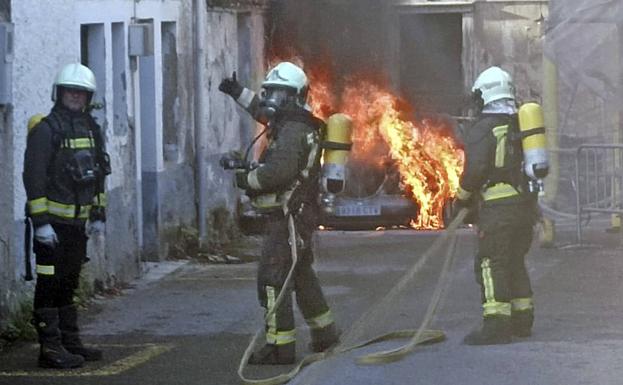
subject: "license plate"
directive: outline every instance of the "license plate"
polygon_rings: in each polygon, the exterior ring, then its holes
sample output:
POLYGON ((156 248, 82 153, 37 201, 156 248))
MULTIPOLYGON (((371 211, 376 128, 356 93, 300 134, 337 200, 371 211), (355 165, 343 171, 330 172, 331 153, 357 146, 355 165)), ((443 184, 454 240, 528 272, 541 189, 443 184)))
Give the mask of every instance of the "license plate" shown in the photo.
POLYGON ((377 216, 381 214, 381 210, 380 206, 350 205, 343 206, 339 206, 335 207, 335 216, 377 216))

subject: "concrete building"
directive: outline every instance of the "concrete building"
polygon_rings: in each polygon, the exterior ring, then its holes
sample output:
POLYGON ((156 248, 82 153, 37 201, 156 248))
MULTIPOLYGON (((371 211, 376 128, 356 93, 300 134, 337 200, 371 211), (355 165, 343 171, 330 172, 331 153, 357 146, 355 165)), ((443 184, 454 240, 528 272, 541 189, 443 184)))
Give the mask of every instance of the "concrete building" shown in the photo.
POLYGON ((26 138, 26 121, 34 113, 47 113, 52 106, 50 95, 53 79, 64 64, 79 61, 91 68, 96 75, 98 88, 94 100, 105 106, 94 114, 105 133, 107 148, 111 156, 113 172, 107 180, 108 205, 106 234, 90 241, 87 281, 101 288, 133 279, 141 273, 141 260, 162 260, 175 252, 173 248, 184 229, 195 229, 205 246, 229 234, 237 202, 230 175, 223 172, 217 162, 221 155, 248 142, 255 128, 253 123, 240 117, 233 104, 216 88, 222 77, 238 69, 238 77, 247 84, 257 85, 264 72, 263 55, 264 1, 116 0, 0 0, 0 171, 0 268, 0 329, 9 313, 32 292, 30 283, 24 282, 24 213, 25 195, 21 178, 26 138))
POLYGON ((24 283, 23 210, 25 199, 21 177, 27 120, 32 114, 49 111, 51 83, 62 64, 79 60, 94 69, 99 86, 95 98, 105 106, 95 113, 105 132, 108 149, 113 161, 113 173, 108 180, 108 222, 105 237, 91 240, 89 248, 88 280, 101 288, 127 281, 140 274, 142 260, 161 260, 184 251, 184 234, 196 234, 205 246, 216 245, 236 230, 232 220, 238 200, 229 176, 217 163, 224 151, 245 147, 257 127, 216 89, 221 79, 236 69, 241 82, 256 89, 265 71, 265 59, 273 59, 279 51, 292 47, 305 62, 329 58, 339 78, 359 69, 371 70, 390 79, 392 86, 420 109, 452 115, 464 115, 465 94, 480 71, 491 65, 500 65, 514 73, 521 100, 540 100, 543 22, 547 18, 548 0, 417 1, 413 0, 271 0, 0 0, 0 178, 0 257, 0 320, 5 318, 31 291, 31 283, 24 283))

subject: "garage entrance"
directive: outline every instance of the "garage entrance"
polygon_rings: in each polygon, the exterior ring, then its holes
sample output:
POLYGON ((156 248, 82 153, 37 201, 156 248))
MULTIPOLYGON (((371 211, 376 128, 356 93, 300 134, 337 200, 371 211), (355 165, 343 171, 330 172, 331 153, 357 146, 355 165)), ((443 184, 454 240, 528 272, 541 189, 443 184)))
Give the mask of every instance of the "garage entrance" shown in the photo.
POLYGON ((419 111, 447 113, 451 115, 461 115, 464 93, 462 59, 463 42, 462 13, 427 13, 425 14, 404 14, 400 16, 400 83, 402 92, 419 111))

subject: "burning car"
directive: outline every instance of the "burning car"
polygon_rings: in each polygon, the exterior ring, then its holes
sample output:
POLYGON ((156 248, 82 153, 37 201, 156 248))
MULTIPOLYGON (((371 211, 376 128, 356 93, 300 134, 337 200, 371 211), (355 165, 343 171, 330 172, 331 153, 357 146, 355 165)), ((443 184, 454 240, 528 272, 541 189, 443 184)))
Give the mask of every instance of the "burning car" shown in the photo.
POLYGON ((352 148, 347 167, 347 178, 344 192, 336 195, 333 201, 333 212, 323 217, 327 224, 351 226, 347 222, 376 222, 380 226, 408 225, 418 229, 437 229, 443 227, 443 208, 447 201, 452 198, 457 189, 464 162, 463 152, 454 137, 455 121, 443 116, 418 117, 410 105, 382 86, 364 77, 354 76, 343 85, 338 97, 323 82, 326 76, 314 77, 313 68, 310 72, 314 86, 311 90, 311 105, 316 115, 326 118, 333 111, 339 111, 349 116, 353 121, 352 148), (404 216, 410 216, 410 220, 405 220, 404 216))
POLYGON ((409 227, 412 221, 417 218, 418 206, 414 201, 406 197, 400 186, 400 176, 394 161, 388 157, 383 162, 372 164, 355 157, 347 164, 347 178, 343 191, 337 194, 323 193, 320 200, 322 212, 320 223, 326 228, 349 230, 372 229, 380 227, 409 227))
MULTIPOLYGON (((340 193, 323 191, 320 198, 322 208, 321 223, 325 227, 341 229, 364 229, 380 227, 405 226, 418 229, 438 229, 444 226, 443 211, 447 201, 452 198, 457 189, 464 162, 463 153, 454 137, 454 121, 440 116, 419 117, 410 105, 380 84, 365 77, 355 75, 335 83, 323 68, 306 68, 306 72, 310 75, 311 83, 309 104, 315 115, 326 120, 336 112, 349 116, 352 121, 352 147, 348 159, 344 189, 340 193)), ((249 223, 258 219, 251 211, 243 209, 242 217, 249 223)))

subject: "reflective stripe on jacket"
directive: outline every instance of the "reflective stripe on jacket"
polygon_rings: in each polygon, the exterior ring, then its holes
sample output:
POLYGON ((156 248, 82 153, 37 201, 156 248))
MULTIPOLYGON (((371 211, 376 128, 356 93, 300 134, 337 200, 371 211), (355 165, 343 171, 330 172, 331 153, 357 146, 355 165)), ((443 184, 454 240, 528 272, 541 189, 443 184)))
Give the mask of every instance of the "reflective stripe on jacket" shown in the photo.
POLYGON ((94 159, 105 150, 100 128, 87 112, 72 112, 57 105, 52 109, 51 113, 29 132, 25 154, 23 179, 28 201, 29 214, 35 227, 51 222, 56 222, 81 225, 90 216, 93 207, 98 207, 98 212, 102 212, 106 202, 104 188, 104 175, 99 175, 91 182, 81 184, 74 181, 67 167, 74 153, 81 151, 90 151, 94 159))
POLYGON ((465 167, 460 182, 460 186, 463 191, 474 193, 479 192, 484 203, 504 203, 517 200, 523 200, 522 195, 523 186, 511 184, 512 175, 499 176, 516 166, 520 171, 521 165, 511 165, 505 164, 507 147, 509 123, 510 116, 505 114, 485 114, 475 125, 468 129, 465 141, 465 167))

